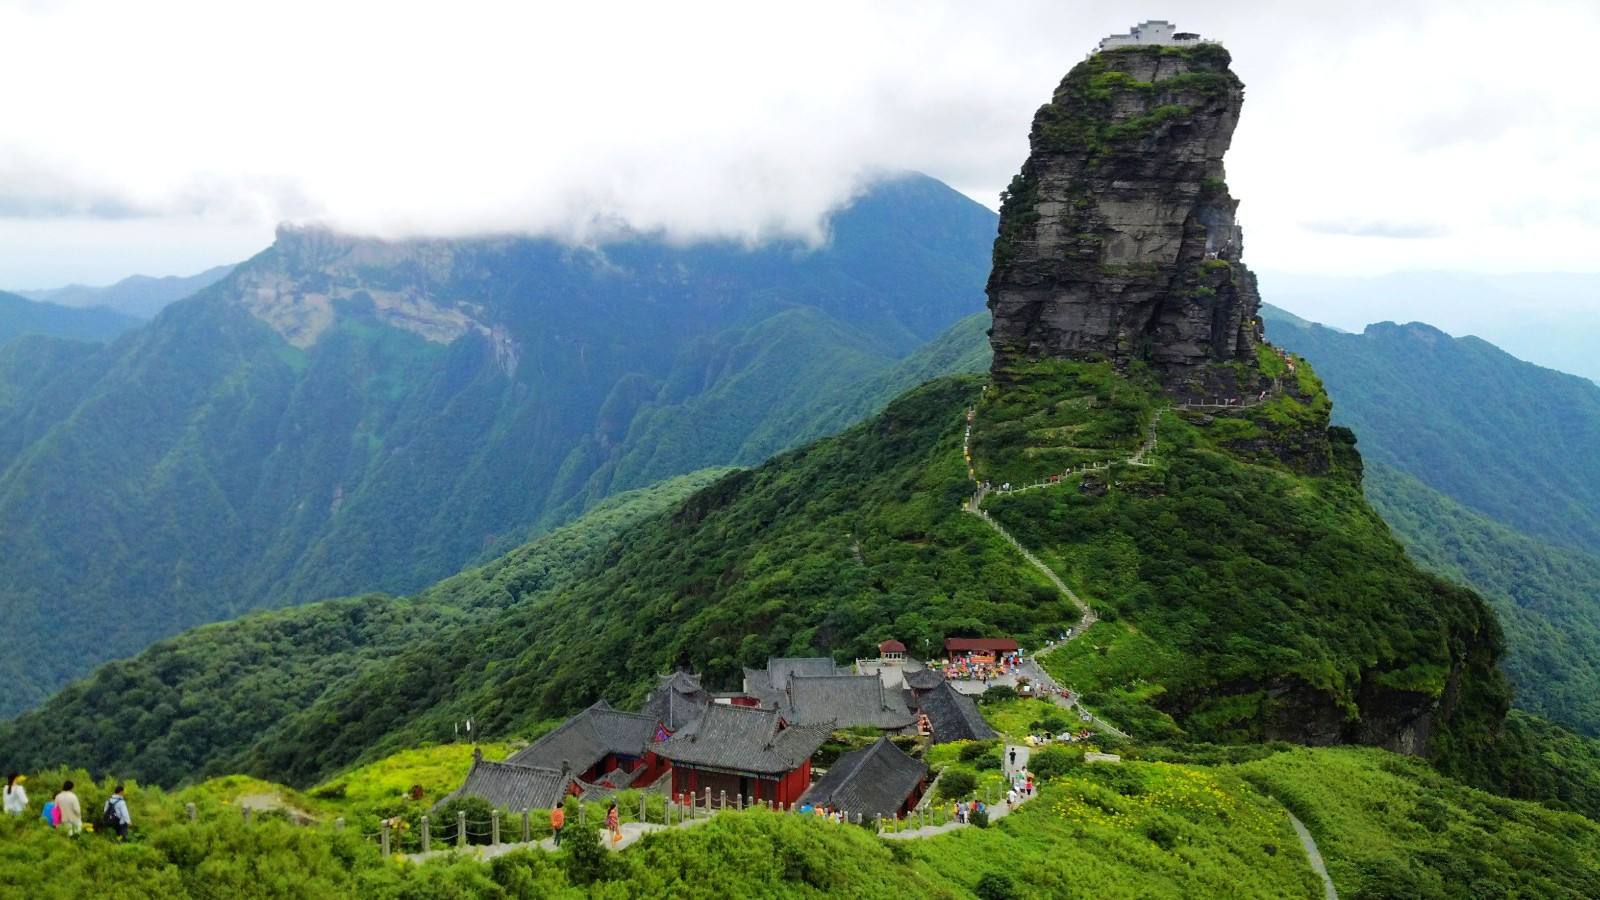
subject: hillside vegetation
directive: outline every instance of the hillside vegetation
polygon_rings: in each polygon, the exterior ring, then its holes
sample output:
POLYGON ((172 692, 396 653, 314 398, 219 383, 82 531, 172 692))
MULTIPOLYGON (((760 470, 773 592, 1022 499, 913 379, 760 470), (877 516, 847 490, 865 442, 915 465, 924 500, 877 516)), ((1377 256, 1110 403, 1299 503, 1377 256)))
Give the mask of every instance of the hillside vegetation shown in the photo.
MULTIPOLYGON (((387 665, 394 656, 449 631, 492 620, 520 597, 571 585, 616 535, 636 523, 662 513, 727 471, 709 470, 613 497, 578 521, 541 537, 490 564, 459 574, 410 599, 370 595, 253 614, 235 621, 205 626, 156 644, 132 658, 104 665, 88 678, 64 689, 41 707, 0 725, 0 759, 24 768, 65 764, 171 786, 242 770, 247 750, 286 718, 303 711, 369 669, 387 665)), ((451 737, 454 729, 449 723, 420 737, 439 741, 451 737)))

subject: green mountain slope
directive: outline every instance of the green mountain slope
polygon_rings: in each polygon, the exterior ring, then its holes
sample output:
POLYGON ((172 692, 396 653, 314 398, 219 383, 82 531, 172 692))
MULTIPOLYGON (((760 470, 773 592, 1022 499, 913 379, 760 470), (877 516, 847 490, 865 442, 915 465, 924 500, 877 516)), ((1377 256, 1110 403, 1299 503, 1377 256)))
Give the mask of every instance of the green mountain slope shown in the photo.
POLYGON ((1368 467, 1367 495, 1421 565, 1481 592, 1493 605, 1506 632, 1508 652, 1504 665, 1516 691, 1518 705, 1539 715, 1568 724, 1591 736, 1600 734, 1600 698, 1594 690, 1600 683, 1600 558, 1548 544, 1520 534, 1454 502, 1407 474, 1381 464, 1368 467))
POLYGON ((23 335, 37 335, 95 342, 106 342, 137 326, 140 320, 105 308, 89 308, 79 309, 47 302, 38 302, 0 291, 0 347, 23 335))
POLYGON ((1589 381, 1525 363, 1476 338, 1454 338, 1427 325, 1380 323, 1358 335, 1317 326, 1299 327, 1280 319, 1269 326, 1272 339, 1315 362, 1338 402, 1336 421, 1355 429, 1372 459, 1397 467, 1466 506, 1533 537, 1592 553, 1600 553, 1600 456, 1591 451, 1600 444, 1600 387, 1589 381))
POLYGON ((0 672, 16 687, 0 700, 0 715, 26 708, 72 677, 189 626, 258 608, 372 590, 410 592, 569 519, 611 494, 710 465, 751 464, 817 433, 817 421, 794 410, 837 394, 849 396, 979 305, 994 214, 938 183, 919 176, 885 181, 833 217, 826 246, 673 245, 642 239, 591 250, 526 239, 384 243, 287 228, 273 247, 117 344, 88 355, 25 347, 10 359, 55 362, 48 374, 1 362, 0 411, 28 425, 0 438, 0 603, 17 641, 0 653, 0 672))
POLYGON ((255 613, 233 621, 204 626, 150 646, 133 658, 110 663, 53 696, 41 707, 0 725, 0 760, 31 770, 63 761, 149 783, 189 782, 237 770, 242 752, 280 720, 315 703, 326 692, 439 633, 490 620, 524 594, 551 591, 571 584, 593 556, 627 527, 669 509, 725 472, 709 469, 608 499, 576 522, 551 532, 485 566, 464 572, 406 600, 370 595, 255 613), (72 729, 58 728, 63 720, 76 723, 72 729))

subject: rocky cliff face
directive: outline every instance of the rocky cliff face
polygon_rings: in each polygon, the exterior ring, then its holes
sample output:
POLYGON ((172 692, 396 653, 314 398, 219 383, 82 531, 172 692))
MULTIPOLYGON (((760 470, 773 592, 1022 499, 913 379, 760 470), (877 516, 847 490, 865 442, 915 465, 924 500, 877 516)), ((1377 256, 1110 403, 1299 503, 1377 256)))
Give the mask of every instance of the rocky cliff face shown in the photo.
POLYGON ((1171 388, 1204 393, 1219 381, 1215 364, 1238 360, 1254 368, 1255 346, 1261 339, 1255 279, 1241 263, 1242 240, 1222 166, 1241 107, 1244 87, 1230 69, 1228 52, 1216 44, 1182 48, 1142 46, 1099 52, 1074 68, 1034 118, 1030 156, 1005 193, 988 290, 995 375, 1002 381, 1019 363, 1042 358, 1110 360, 1122 368, 1138 360, 1154 365, 1171 388))

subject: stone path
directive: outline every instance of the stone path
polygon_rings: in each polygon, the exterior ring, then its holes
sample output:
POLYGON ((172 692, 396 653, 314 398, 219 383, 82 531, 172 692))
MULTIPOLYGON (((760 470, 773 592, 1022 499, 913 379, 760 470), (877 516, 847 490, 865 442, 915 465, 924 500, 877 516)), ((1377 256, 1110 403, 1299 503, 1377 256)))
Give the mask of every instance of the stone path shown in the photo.
POLYGON ((1315 842, 1314 838, 1304 824, 1293 813, 1286 810, 1291 823, 1309 859, 1312 870, 1319 876, 1323 885, 1324 900, 1338 900, 1338 895, 1333 882, 1326 868, 1324 860, 1315 842))
MULTIPOLYGON (((482 860, 487 860, 513 851, 535 847, 552 852, 557 849, 553 838, 546 838, 540 841, 503 843, 490 845, 470 845, 464 848, 458 848, 453 845, 425 853, 405 854, 406 859, 417 862, 458 853, 482 860)), ((617 852, 638 842, 644 835, 670 827, 659 823, 622 822, 620 828, 622 839, 614 844, 601 828, 600 845, 617 852)), ((710 816, 674 823, 671 828, 689 827, 711 821, 710 816)))

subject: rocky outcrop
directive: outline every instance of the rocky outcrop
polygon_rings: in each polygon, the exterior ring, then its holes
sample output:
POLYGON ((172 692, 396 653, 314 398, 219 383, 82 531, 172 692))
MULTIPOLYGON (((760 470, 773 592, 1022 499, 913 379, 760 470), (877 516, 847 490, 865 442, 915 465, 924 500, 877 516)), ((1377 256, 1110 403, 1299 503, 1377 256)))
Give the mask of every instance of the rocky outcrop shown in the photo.
POLYGON ((1243 88, 1219 44, 1183 47, 1135 46, 1097 53, 1074 68, 1034 118, 1029 158, 1004 195, 988 290, 995 377, 1002 381, 1019 365, 1040 358, 1109 360, 1122 367, 1141 360, 1156 368, 1170 386, 1204 393, 1216 364, 1237 361, 1254 370, 1255 347, 1261 338, 1255 277, 1241 264, 1242 238, 1224 179, 1223 160, 1241 109, 1243 88))
POLYGON ((433 343, 448 344, 468 334, 480 334, 493 346, 498 364, 508 374, 515 371, 519 354, 518 346, 504 327, 490 319, 483 305, 461 298, 441 299, 438 288, 449 283, 459 263, 454 243, 438 240, 391 242, 341 235, 322 228, 280 226, 272 250, 237 271, 234 282, 239 303, 256 318, 270 326, 294 346, 308 349, 332 328, 341 315, 353 315, 413 333, 433 343))

